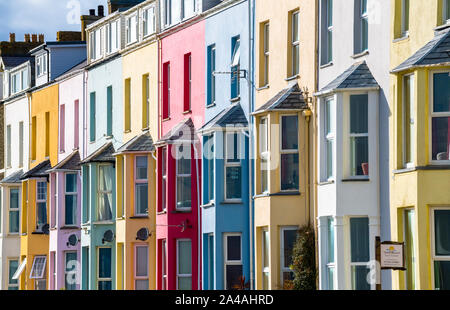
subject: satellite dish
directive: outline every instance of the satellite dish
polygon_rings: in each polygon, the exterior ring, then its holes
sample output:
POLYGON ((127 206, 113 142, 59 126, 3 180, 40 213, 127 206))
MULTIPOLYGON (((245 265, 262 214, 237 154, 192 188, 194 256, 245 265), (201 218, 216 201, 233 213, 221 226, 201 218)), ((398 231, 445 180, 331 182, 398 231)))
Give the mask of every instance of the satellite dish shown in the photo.
POLYGON ((69 247, 69 245, 72 246, 76 246, 76 245, 78 242, 79 241, 77 236, 74 234, 73 234, 69 236, 67 244, 69 247))
POLYGON ((49 224, 45 224, 42 226, 42 230, 41 230, 44 234, 48 235, 49 233, 49 224))
POLYGON ((112 230, 108 230, 106 231, 105 231, 102 241, 102 243, 108 242, 112 242, 114 239, 114 232, 112 230))
POLYGON ((148 229, 146 228, 141 228, 137 233, 136 240, 145 241, 147 240, 150 234, 148 229))

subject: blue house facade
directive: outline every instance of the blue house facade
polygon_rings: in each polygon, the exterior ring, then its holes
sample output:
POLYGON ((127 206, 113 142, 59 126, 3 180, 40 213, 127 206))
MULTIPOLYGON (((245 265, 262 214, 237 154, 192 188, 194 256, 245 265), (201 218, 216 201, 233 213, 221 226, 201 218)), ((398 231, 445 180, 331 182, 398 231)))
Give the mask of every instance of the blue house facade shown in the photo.
POLYGON ((248 1, 230 1, 226 6, 216 9, 207 16, 205 25, 206 59, 206 101, 205 124, 200 130, 203 138, 202 217, 202 232, 203 288, 209 290, 233 289, 249 286, 251 257, 250 248, 250 240, 251 236, 249 199, 250 181, 249 141, 248 136, 251 89, 248 82, 250 69, 249 48, 249 40, 248 1))

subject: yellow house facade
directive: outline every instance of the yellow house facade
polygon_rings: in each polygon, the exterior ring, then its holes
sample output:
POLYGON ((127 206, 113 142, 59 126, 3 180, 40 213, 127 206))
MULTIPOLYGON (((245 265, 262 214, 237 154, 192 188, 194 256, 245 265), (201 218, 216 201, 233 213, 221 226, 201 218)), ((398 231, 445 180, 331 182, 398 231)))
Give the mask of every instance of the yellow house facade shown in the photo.
POLYGON ((405 242, 406 271, 393 271, 393 289, 450 289, 450 244, 449 237, 450 209, 450 56, 447 49, 450 44, 450 1, 444 0, 410 1, 405 6, 405 1, 397 0, 391 2, 392 10, 391 81, 390 159, 391 163, 391 234, 394 241, 405 242))
POLYGON ((116 223, 117 261, 117 289, 127 290, 144 289, 156 290, 156 241, 155 237, 156 195, 156 154, 152 143, 158 138, 158 42, 156 38, 156 29, 149 26, 152 14, 156 17, 157 7, 155 1, 146 1, 140 5, 135 7, 124 13, 126 19, 137 15, 139 19, 146 15, 148 20, 142 27, 149 27, 146 32, 142 30, 136 42, 127 43, 122 53, 123 60, 124 110, 124 145, 118 149, 116 156, 117 190, 117 219, 116 223))
POLYGON ((254 201, 255 227, 255 289, 281 289, 289 287, 293 276, 290 266, 292 262, 292 249, 299 228, 314 221, 313 170, 313 132, 312 101, 310 97, 315 90, 316 78, 316 31, 317 1, 302 0, 290 1, 259 0, 256 6, 255 18, 256 74, 255 111, 253 115, 256 128, 255 163, 255 189, 256 193, 254 201))
POLYGON ((29 95, 30 113, 30 170, 22 176, 22 208, 21 223, 21 247, 20 256, 22 264, 26 258, 25 268, 20 277, 20 290, 47 289, 48 277, 48 259, 47 255, 49 250, 48 219, 48 209, 50 193, 47 170, 57 164, 58 158, 57 154, 58 146, 58 95, 59 87, 57 83, 37 90, 29 95))

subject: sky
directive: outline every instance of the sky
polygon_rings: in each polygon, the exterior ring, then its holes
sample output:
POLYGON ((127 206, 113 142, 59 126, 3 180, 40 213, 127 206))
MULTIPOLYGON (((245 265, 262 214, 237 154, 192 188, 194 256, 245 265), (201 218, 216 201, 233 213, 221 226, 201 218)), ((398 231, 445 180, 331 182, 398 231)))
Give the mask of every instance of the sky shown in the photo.
POLYGON ((9 41, 9 33, 16 33, 16 41, 23 41, 26 33, 35 34, 44 34, 46 41, 52 41, 56 40, 56 32, 60 30, 71 31, 80 31, 80 15, 89 15, 89 9, 97 8, 98 5, 104 5, 105 9, 105 14, 107 14, 107 0, 0 0, 0 41, 9 41))

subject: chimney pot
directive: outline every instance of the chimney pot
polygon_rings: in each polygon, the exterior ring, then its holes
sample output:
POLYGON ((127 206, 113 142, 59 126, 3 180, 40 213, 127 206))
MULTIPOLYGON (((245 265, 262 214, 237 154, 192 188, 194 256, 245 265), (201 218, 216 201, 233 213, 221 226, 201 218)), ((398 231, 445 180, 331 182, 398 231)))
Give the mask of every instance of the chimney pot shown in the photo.
POLYGON ((89 13, 91 16, 95 16, 95 9, 91 9, 90 8, 89 13))
POLYGON ((10 38, 10 42, 15 42, 15 33, 10 33, 9 40, 10 38))
POLYGON ((98 16, 100 17, 104 17, 104 7, 103 5, 99 5, 98 8, 98 16))
POLYGON ((42 43, 44 42, 44 38, 45 38, 44 34, 39 34, 39 42, 42 43))
POLYGON ((32 34, 31 39, 32 37, 32 42, 35 43, 37 43, 37 34, 32 34))
POLYGON ((24 37, 24 41, 28 43, 31 41, 30 36, 30 34, 25 34, 24 37))

